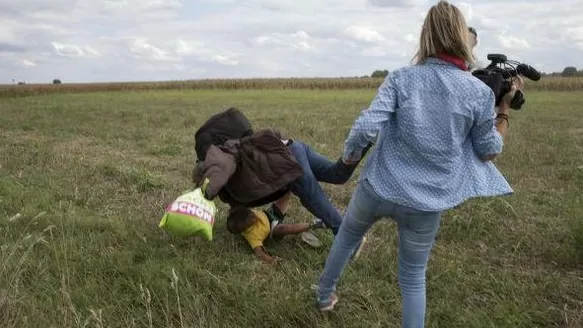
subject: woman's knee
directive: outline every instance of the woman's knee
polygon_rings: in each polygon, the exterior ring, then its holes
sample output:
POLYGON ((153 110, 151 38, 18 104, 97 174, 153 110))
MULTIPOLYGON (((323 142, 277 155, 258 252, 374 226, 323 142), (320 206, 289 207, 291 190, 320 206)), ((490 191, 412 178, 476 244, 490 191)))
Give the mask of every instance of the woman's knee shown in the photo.
POLYGON ((433 239, 438 232, 441 220, 441 212, 431 212, 421 211, 411 208, 398 205, 394 207, 394 217, 399 227, 400 233, 406 234, 408 239, 414 239, 415 242, 421 243, 433 239))
POLYGON ((401 288, 404 293, 409 295, 424 292, 425 288, 425 282, 427 265, 430 249, 423 252, 415 252, 420 256, 412 257, 408 255, 412 254, 399 249, 398 272, 398 281, 401 288))
POLYGON ((370 225, 376 221, 376 215, 377 217, 376 209, 378 205, 377 200, 371 198, 361 183, 360 183, 354 192, 346 210, 343 221, 343 226, 346 220, 346 225, 353 229, 358 227, 370 225))

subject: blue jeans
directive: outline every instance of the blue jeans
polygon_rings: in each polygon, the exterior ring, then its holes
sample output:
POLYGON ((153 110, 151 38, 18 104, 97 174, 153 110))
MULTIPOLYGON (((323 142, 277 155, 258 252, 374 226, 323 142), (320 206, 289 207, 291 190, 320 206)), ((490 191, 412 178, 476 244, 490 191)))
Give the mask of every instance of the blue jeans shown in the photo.
POLYGON ((291 152, 301 166, 304 172, 303 176, 292 183, 289 187, 290 191, 299 198, 302 205, 317 218, 321 219, 332 231, 335 236, 341 224, 342 220, 342 216, 335 206, 331 203, 319 183, 322 182, 333 184, 343 184, 347 182, 358 165, 346 165, 341 160, 333 161, 315 151, 309 145, 297 140, 293 140, 289 148, 291 152))
POLYGON ((353 251, 364 235, 375 222, 383 217, 390 217, 396 221, 398 228, 399 240, 398 263, 398 277, 402 298, 402 310, 403 314, 402 327, 411 328, 424 328, 426 305, 426 294, 425 279, 426 267, 433 244, 440 225, 441 212, 425 212, 406 207, 381 199, 374 191, 367 181, 362 180, 352 196, 345 217, 328 256, 325 267, 320 279, 317 295, 319 301, 326 301, 331 294, 336 288, 336 284, 353 251))

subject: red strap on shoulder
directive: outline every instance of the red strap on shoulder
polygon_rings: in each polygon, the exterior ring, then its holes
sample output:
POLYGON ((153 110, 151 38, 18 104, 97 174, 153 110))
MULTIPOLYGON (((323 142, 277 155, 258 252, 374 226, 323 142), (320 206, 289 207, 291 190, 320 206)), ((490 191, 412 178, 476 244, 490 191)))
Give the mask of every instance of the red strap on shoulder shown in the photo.
POLYGON ((468 68, 468 67, 463 59, 456 56, 454 56, 446 54, 440 53, 442 54, 437 54, 436 57, 442 60, 455 65, 461 69, 467 72, 468 68))

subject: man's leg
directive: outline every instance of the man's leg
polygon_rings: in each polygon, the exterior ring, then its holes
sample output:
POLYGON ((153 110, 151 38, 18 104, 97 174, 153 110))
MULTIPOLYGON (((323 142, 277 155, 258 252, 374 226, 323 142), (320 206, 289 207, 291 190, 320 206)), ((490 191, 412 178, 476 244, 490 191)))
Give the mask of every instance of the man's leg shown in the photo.
MULTIPOLYGON (((317 218, 321 219, 327 227, 331 229, 335 237, 342 222, 342 217, 339 211, 331 203, 311 170, 309 161, 307 157, 307 153, 301 143, 297 145, 295 142, 290 146, 290 150, 302 167, 304 174, 290 185, 290 189, 300 200, 301 204, 317 218)), ((367 237, 363 237, 352 254, 354 260, 358 256, 367 237)))
POLYGON ((311 214, 320 219, 325 223, 327 227, 331 229, 335 236, 342 222, 342 217, 340 213, 329 200, 320 185, 311 172, 307 172, 290 186, 290 190, 297 196, 301 203, 311 214))
POLYGON ((302 205, 312 214, 317 218, 321 219, 325 223, 327 227, 331 229, 335 236, 342 222, 342 217, 340 213, 329 200, 313 173, 310 166, 305 148, 295 142, 290 145, 290 150, 304 171, 304 174, 289 186, 290 191, 299 198, 302 205))
POLYGON ((319 219, 314 219, 311 223, 289 224, 282 224, 285 216, 289 208, 289 201, 290 203, 292 193, 289 192, 275 202, 267 209, 265 211, 270 221, 271 229, 270 234, 270 238, 277 240, 282 239, 285 235, 296 234, 301 234, 303 241, 314 247, 319 247, 321 244, 318 238, 309 230, 316 229, 327 228, 324 222, 319 219))
MULTIPOLYGON (((298 148, 305 152, 307 160, 314 175, 318 181, 333 184, 343 184, 347 182, 353 174, 355 170, 360 162, 352 165, 348 165, 342 162, 340 158, 336 161, 329 160, 328 158, 317 152, 310 146, 300 141, 294 141, 298 148)), ((363 151, 362 159, 373 144, 369 144, 363 151)))

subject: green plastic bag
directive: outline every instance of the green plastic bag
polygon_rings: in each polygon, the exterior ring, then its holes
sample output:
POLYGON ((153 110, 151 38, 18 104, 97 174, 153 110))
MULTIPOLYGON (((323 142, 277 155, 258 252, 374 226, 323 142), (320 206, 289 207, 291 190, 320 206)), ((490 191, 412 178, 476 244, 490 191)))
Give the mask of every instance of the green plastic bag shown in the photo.
POLYGON ((185 237, 197 235, 201 236, 208 241, 212 241, 215 216, 217 211, 215 203, 211 200, 207 200, 203 195, 203 191, 208 183, 207 179, 201 188, 197 188, 184 194, 177 198, 174 202, 167 206, 165 213, 159 224, 159 228, 179 237, 185 237))

